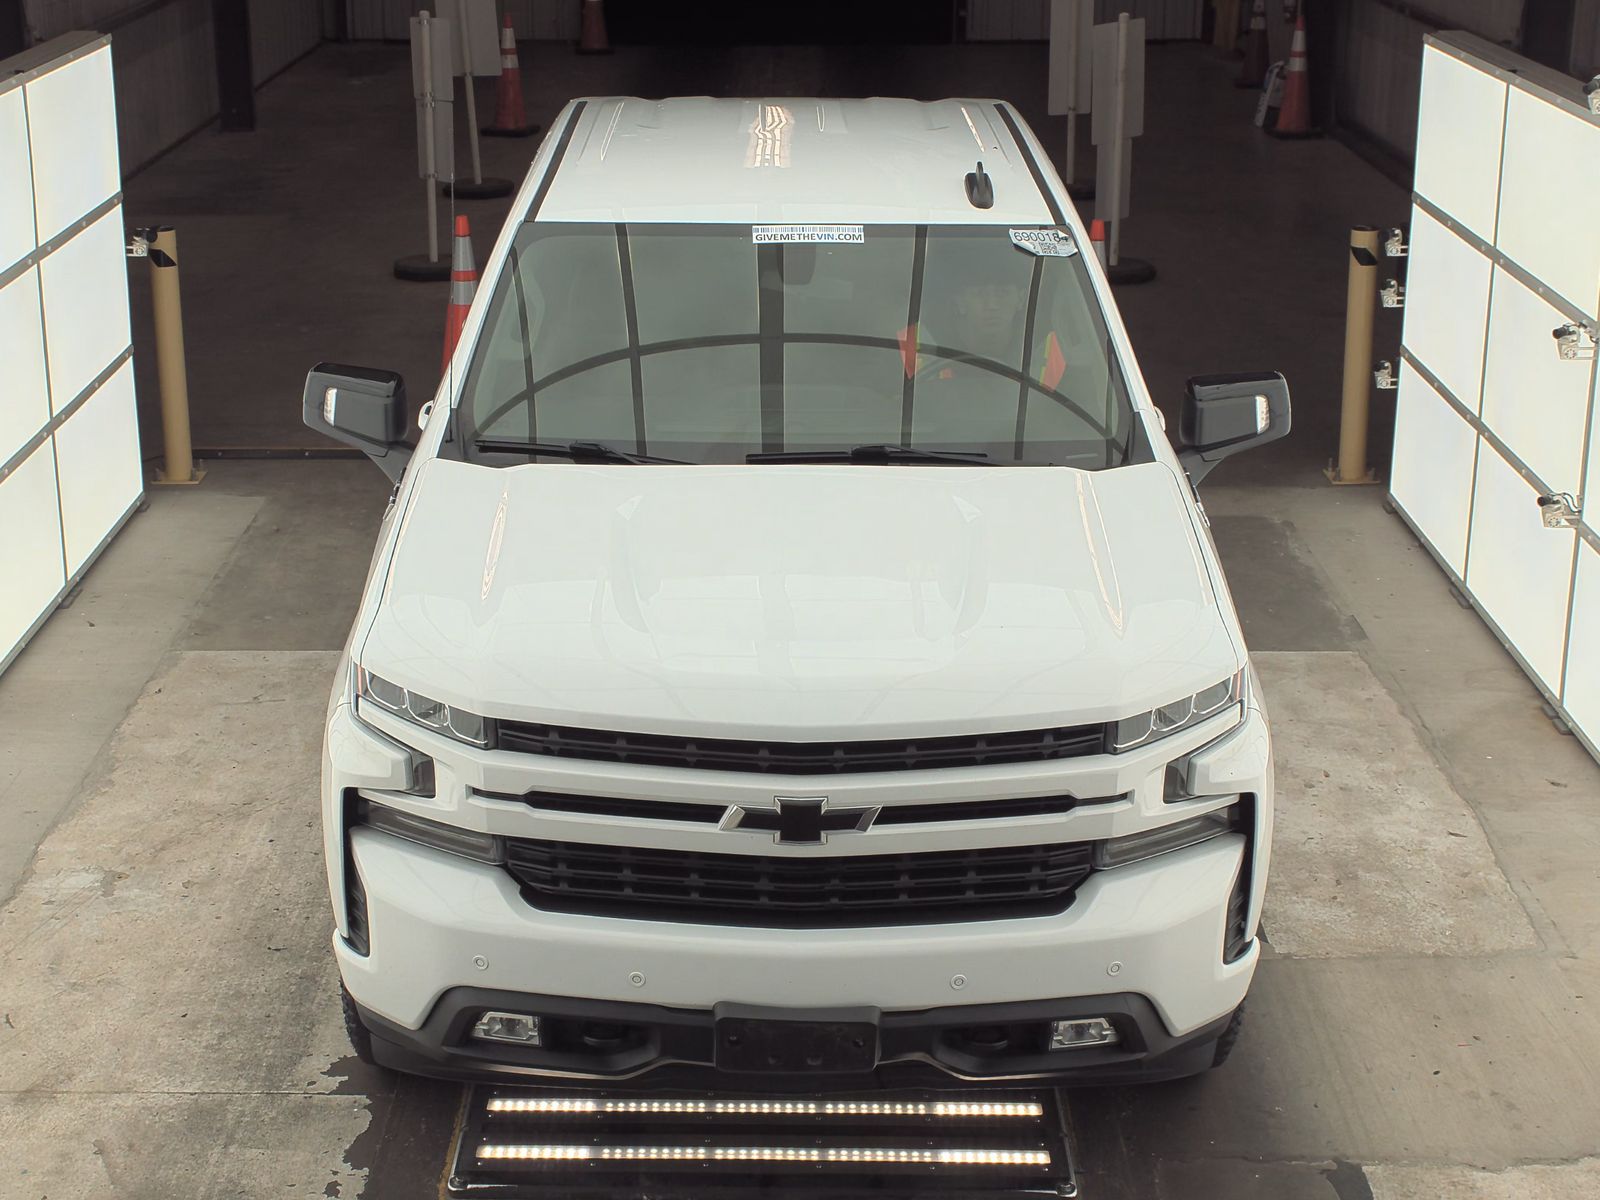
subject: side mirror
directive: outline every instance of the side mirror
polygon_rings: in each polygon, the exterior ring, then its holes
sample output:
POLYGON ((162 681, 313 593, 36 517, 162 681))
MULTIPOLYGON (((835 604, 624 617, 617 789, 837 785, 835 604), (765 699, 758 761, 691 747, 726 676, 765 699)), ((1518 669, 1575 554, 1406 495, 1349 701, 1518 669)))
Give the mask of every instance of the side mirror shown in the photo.
POLYGON ((1291 426, 1290 394, 1284 377, 1278 373, 1248 373, 1190 377, 1179 426, 1182 449, 1178 456, 1196 486, 1217 463, 1240 451, 1270 442, 1287 435, 1291 426))
POLYGON ((392 481, 398 482, 410 457, 411 449, 402 442, 405 432, 405 381, 397 372, 325 362, 317 364, 307 375, 303 400, 303 421, 310 429, 364 451, 392 481))

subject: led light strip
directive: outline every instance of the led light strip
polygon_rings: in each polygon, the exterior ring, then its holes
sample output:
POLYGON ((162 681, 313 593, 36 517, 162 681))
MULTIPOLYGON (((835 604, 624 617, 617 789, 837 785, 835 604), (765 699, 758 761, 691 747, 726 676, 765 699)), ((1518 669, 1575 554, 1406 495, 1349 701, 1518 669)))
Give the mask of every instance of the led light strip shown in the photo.
POLYGON ((766 1101, 625 1100, 558 1097, 493 1097, 485 1105, 490 1113, 542 1114, 705 1114, 728 1115, 829 1115, 1039 1118, 1044 1112, 1039 1102, 1000 1102, 766 1101))
POLYGON ((620 1146, 481 1144, 475 1154, 480 1161, 631 1161, 726 1162, 798 1162, 832 1164, 907 1164, 1050 1167, 1052 1157, 1046 1150, 989 1150, 977 1148, 913 1149, 862 1147, 762 1147, 620 1146))

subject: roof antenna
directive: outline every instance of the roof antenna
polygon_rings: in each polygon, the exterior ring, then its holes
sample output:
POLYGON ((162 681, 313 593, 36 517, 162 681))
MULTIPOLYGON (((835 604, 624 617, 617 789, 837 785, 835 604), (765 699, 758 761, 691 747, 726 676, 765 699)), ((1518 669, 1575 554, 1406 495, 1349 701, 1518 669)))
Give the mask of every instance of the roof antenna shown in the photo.
POLYGON ((993 208, 994 201, 994 191, 992 178, 984 169, 982 162, 978 160, 975 170, 965 176, 966 193, 970 203, 975 207, 981 209, 993 208))

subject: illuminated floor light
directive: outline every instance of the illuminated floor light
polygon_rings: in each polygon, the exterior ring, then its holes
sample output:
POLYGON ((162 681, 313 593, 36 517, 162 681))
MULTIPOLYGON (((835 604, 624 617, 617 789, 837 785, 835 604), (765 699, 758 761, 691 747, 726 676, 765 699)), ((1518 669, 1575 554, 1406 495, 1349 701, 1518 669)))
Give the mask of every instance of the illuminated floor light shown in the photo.
POLYGON ((949 1118, 1040 1118, 1043 1114, 1042 1103, 1021 1101, 1001 1102, 784 1101, 762 1100, 712 1102, 689 1100, 596 1099, 571 1097, 495 1097, 487 1100, 487 1112, 505 1114, 541 1114, 545 1115, 634 1114, 652 1115, 675 1114, 838 1116, 925 1116, 949 1118))
POLYGON ((936 1149, 868 1147, 811 1147, 593 1146, 549 1144, 481 1144, 476 1151, 480 1161, 565 1161, 794 1162, 828 1164, 924 1164, 977 1166, 1023 1166, 1048 1168, 1052 1161, 1048 1150, 996 1150, 973 1148, 936 1149))

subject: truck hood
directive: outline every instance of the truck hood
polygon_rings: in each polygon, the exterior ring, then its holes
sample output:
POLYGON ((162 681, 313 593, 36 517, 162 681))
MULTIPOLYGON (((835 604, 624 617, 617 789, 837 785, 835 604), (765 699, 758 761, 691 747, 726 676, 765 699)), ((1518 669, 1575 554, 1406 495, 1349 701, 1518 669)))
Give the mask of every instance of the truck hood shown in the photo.
POLYGON ((381 601, 357 658, 375 674, 456 706, 498 718, 623 731, 813 740, 994 732, 1103 721, 1174 700, 1225 678, 1243 665, 1243 653, 1221 612, 1174 473, 1159 463, 1111 469, 778 465, 712 467, 537 464, 498 470, 437 458, 424 463, 402 523, 381 601))

